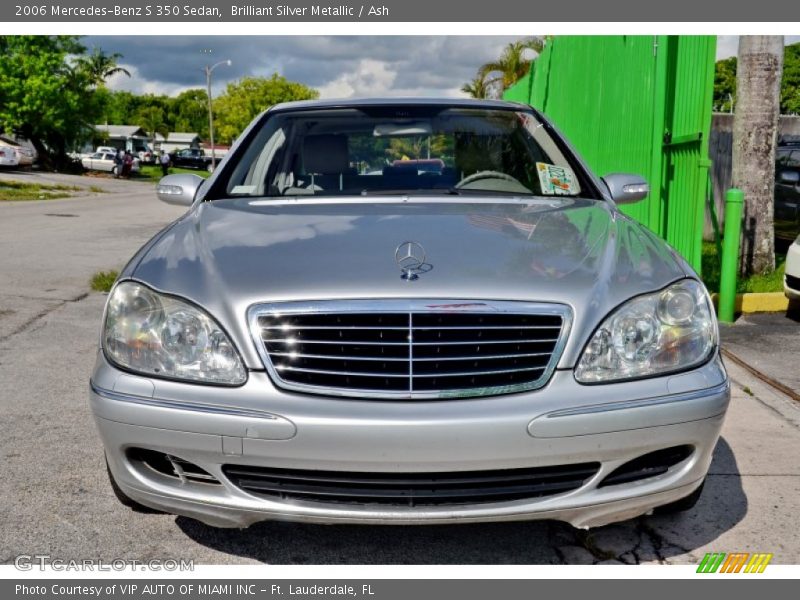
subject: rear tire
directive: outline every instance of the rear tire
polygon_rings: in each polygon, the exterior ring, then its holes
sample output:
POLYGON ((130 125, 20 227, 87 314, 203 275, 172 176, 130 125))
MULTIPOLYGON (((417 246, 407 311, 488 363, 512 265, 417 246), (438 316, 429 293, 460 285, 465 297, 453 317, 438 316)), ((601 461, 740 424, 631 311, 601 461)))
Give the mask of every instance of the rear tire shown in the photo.
POLYGON ((106 468, 109 480, 113 493, 120 503, 138 513, 155 514, 164 514, 163 512, 144 505, 134 500, 125 494, 118 485, 114 478, 106 458, 106 468))
POLYGON ((699 487, 687 496, 676 501, 657 507, 653 511, 653 515, 672 515, 688 511, 694 508, 700 497, 704 488, 705 480, 703 480, 699 487))

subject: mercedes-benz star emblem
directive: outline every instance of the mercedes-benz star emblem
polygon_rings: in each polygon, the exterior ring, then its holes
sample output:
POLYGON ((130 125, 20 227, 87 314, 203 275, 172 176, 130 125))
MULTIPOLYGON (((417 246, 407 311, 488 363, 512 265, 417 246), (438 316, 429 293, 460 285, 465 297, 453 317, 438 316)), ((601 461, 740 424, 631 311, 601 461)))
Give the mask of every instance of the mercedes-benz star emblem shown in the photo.
POLYGON ((406 280, 411 281, 416 280, 420 274, 429 271, 431 267, 426 261, 426 254, 424 248, 418 243, 410 241, 406 241, 397 246, 395 253, 395 261, 402 273, 401 277, 406 280))

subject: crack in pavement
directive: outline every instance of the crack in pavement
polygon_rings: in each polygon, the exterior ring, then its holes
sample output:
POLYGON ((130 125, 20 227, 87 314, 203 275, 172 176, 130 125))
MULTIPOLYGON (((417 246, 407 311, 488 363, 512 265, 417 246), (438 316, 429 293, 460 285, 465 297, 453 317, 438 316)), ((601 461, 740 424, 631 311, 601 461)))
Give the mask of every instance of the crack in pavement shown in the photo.
POLYGON ((89 292, 85 292, 69 299, 63 300, 48 308, 44 309, 28 319, 9 333, 0 337, 0 343, 4 342, 11 338, 28 330, 38 321, 45 317, 54 311, 66 305, 66 304, 79 302, 85 299, 89 296, 89 292))

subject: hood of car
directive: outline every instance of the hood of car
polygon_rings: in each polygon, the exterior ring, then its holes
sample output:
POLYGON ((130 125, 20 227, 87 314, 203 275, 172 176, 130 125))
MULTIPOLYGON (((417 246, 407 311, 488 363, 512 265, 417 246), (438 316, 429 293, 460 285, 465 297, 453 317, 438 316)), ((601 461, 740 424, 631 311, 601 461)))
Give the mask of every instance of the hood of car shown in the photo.
POLYGON ((246 309, 254 303, 304 300, 398 298, 485 299, 551 302, 568 305, 573 311, 573 330, 559 366, 571 366, 594 328, 616 306, 633 296, 658 289, 692 272, 664 242, 604 202, 577 199, 473 200, 456 199, 441 201, 415 197, 405 198, 346 199, 336 202, 236 199, 201 203, 151 244, 129 275, 161 291, 184 297, 207 309, 231 333, 250 367, 261 366, 246 326, 246 309), (412 242, 412 263, 424 259, 415 279, 403 278, 403 257, 410 253, 405 242, 412 242))

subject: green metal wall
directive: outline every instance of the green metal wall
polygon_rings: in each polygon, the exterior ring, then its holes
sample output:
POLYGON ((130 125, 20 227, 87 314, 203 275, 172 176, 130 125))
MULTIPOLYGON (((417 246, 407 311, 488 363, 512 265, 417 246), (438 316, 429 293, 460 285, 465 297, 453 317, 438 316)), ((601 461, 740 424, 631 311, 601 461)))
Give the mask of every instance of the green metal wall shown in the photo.
POLYGON ((716 39, 712 36, 562 36, 551 39, 536 61, 528 76, 506 91, 504 98, 531 104, 547 114, 572 142, 596 173, 629 172, 641 174, 651 183, 652 192, 647 200, 622 208, 626 213, 644 224, 675 247, 696 269, 700 268, 704 207, 708 177, 708 140, 710 128, 716 39))

